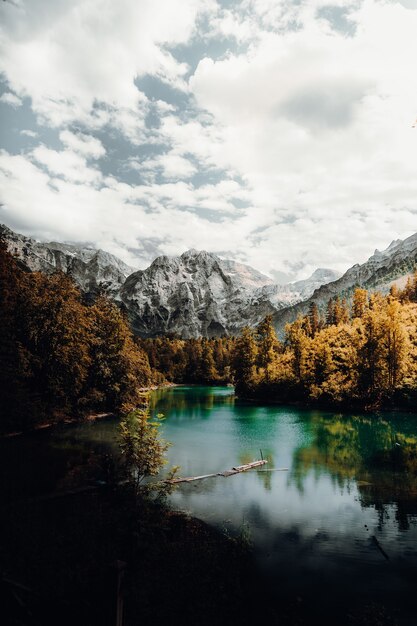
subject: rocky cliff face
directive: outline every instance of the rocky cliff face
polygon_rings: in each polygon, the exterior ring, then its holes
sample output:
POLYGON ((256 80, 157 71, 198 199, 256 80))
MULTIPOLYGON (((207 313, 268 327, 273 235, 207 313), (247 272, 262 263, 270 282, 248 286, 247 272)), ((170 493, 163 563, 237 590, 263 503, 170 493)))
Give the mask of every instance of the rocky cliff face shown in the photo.
POLYGON ((103 250, 53 242, 41 243, 31 238, 15 233, 4 225, 0 225, 0 233, 6 241, 9 251, 17 257, 27 270, 38 271, 49 274, 59 270, 71 276, 84 293, 94 294, 101 290, 108 294, 111 298, 117 299, 121 288, 126 279, 134 270, 119 259, 103 250))
POLYGON ((261 302, 258 306, 250 301, 252 292, 259 286, 273 283, 270 279, 249 267, 229 261, 223 261, 214 254, 190 250, 178 257, 159 257, 145 270, 136 272, 127 279, 121 291, 120 296, 129 313, 133 328, 139 335, 152 336, 163 333, 174 332, 184 337, 215 336, 236 332, 246 324, 255 324, 262 315, 275 310, 270 304, 261 302))
POLYGON ((283 285, 266 285, 256 290, 255 294, 263 297, 269 300, 272 305, 278 310, 289 307, 305 300, 311 296, 317 288, 332 281, 337 280, 341 275, 341 273, 333 270, 320 268, 315 271, 310 278, 283 285))
POLYGON ((145 336, 174 332, 183 337, 214 336, 238 333, 244 325, 255 326, 268 314, 273 314, 280 308, 296 302, 312 293, 316 287, 329 277, 333 279, 338 275, 330 270, 321 270, 315 273, 311 279, 285 286, 274 285, 271 279, 248 266, 228 260, 223 260, 213 254, 191 250, 178 257, 159 257, 145 270, 132 274, 123 285, 120 296, 129 313, 133 329, 139 334, 145 336))
POLYGON ((330 298, 337 296, 349 299, 356 287, 361 287, 371 291, 380 291, 387 294, 392 285, 396 284, 400 287, 404 286, 407 278, 416 268, 417 260, 417 233, 404 240, 395 240, 383 251, 376 250, 372 256, 362 265, 356 264, 337 280, 324 284, 315 290, 311 297, 279 311, 274 315, 274 321, 277 331, 282 334, 285 324, 293 321, 300 315, 306 314, 311 302, 315 302, 322 311, 330 298))
POLYGON ((309 297, 317 287, 339 276, 331 270, 317 270, 309 279, 286 285, 275 285, 271 279, 250 267, 230 260, 223 260, 214 254, 190 250, 178 257, 159 256, 146 270, 135 271, 113 255, 92 248, 52 242, 42 243, 15 233, 2 225, 0 232, 6 240, 9 250, 18 257, 27 270, 49 273, 60 270, 71 276, 84 293, 93 295, 102 290, 117 302, 125 306, 134 331, 141 336, 154 336, 166 333, 175 333, 183 337, 216 336, 227 334, 238 334, 244 325, 255 326, 268 314, 274 314, 309 297))

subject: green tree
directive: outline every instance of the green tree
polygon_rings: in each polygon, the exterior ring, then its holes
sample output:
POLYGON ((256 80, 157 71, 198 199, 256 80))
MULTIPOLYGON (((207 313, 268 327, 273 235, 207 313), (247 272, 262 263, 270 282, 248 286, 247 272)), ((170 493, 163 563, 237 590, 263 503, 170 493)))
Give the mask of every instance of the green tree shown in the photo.
POLYGON ((232 365, 235 384, 237 392, 247 393, 252 389, 255 381, 255 370, 257 354, 256 344, 253 330, 248 327, 243 327, 240 337, 237 338, 233 354, 232 365))
POLYGON ((270 367, 274 362, 279 346, 272 320, 272 316, 268 315, 257 327, 257 365, 264 370, 264 375, 266 382, 269 382, 270 376, 270 367))
POLYGON ((311 331, 311 335, 313 338, 318 331, 319 331, 320 327, 320 318, 318 308, 316 302, 311 302, 309 306, 309 311, 308 316, 310 324, 311 331))
MULTIPOLYGON (((141 408, 130 412, 120 423, 120 446, 124 470, 136 498, 155 492, 158 495, 165 492, 167 483, 153 483, 146 480, 158 475, 167 462, 166 453, 170 444, 161 438, 160 431, 162 414, 152 419, 148 408, 141 408)), ((172 478, 178 468, 173 468, 168 478, 172 478)))

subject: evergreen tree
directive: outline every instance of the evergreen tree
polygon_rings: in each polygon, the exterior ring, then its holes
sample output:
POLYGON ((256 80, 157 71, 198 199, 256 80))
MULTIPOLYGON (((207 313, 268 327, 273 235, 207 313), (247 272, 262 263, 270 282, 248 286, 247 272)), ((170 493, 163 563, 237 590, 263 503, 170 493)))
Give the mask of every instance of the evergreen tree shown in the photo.
POLYGON ((309 310, 308 317, 310 324, 311 332, 310 337, 314 337, 317 332, 319 331, 320 327, 320 318, 318 308, 316 302, 311 302, 309 306, 309 310))
POLYGON ((354 292, 353 298, 353 302, 352 311, 353 318, 362 318, 368 305, 368 294, 366 290, 360 288, 356 288, 354 292))
POLYGON ((386 311, 385 337, 384 343, 386 350, 386 356, 388 376, 388 386, 390 391, 393 391, 398 385, 408 365, 408 339, 403 319, 399 302, 391 297, 390 297, 387 304, 386 311))
POLYGON ((257 354, 257 350, 253 330, 248 327, 244 327, 240 336, 236 341, 232 359, 232 366, 236 389, 237 392, 248 393, 253 387, 255 380, 255 369, 257 354))
POLYGON ((267 382, 269 381, 270 367, 274 361, 278 348, 278 342, 272 320, 272 316, 268 315, 257 327, 257 365, 264 370, 264 375, 267 382))
POLYGON ((140 400, 140 388, 148 386, 151 380, 151 373, 147 355, 135 344, 127 322, 118 308, 102 295, 91 308, 93 320, 91 353, 92 357, 92 365, 90 381, 91 388, 97 390, 109 408, 122 410, 126 412, 135 408, 140 400))
POLYGON ((200 364, 201 382, 208 383, 212 383, 218 378, 218 374, 216 369, 215 362, 213 357, 212 342, 210 342, 206 339, 203 339, 202 344, 201 360, 200 364))
POLYGON ((327 303, 326 312, 326 326, 330 326, 335 324, 335 319, 334 302, 333 298, 330 298, 327 303))

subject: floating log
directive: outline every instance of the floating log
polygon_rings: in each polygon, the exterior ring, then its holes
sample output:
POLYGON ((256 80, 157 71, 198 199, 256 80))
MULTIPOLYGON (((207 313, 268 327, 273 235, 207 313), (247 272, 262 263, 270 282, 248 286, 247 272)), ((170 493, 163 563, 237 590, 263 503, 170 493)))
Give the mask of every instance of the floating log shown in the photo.
POLYGON ((192 477, 178 478, 165 481, 171 484, 187 483, 207 478, 219 476, 226 477, 247 471, 252 469, 266 464, 268 462, 265 460, 260 460, 250 463, 233 467, 229 470, 222 472, 215 473, 192 477))

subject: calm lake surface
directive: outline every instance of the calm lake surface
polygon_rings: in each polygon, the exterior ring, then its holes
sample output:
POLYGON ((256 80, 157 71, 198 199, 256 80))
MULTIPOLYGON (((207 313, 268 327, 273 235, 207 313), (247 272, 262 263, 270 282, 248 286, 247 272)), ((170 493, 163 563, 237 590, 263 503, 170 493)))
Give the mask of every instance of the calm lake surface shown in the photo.
MULTIPOLYGON (((151 411, 166 415, 162 435, 173 444, 169 451, 170 463, 181 466, 180 476, 192 476, 221 471, 260 458, 260 450, 269 463, 264 468, 272 471, 251 471, 226 478, 217 477, 179 486, 171 499, 174 507, 190 513, 233 534, 244 532, 253 544, 259 575, 271 588, 292 595, 299 601, 358 606, 380 601, 396 613, 400 625, 417 624, 416 594, 417 584, 417 414, 338 415, 333 413, 289 407, 252 405, 237 401, 232 388, 179 386, 152 393, 151 411)), ((93 466, 99 452, 117 450, 117 420, 106 420, 0 441, 1 489, 5 500, 39 495, 71 486, 93 466)))

